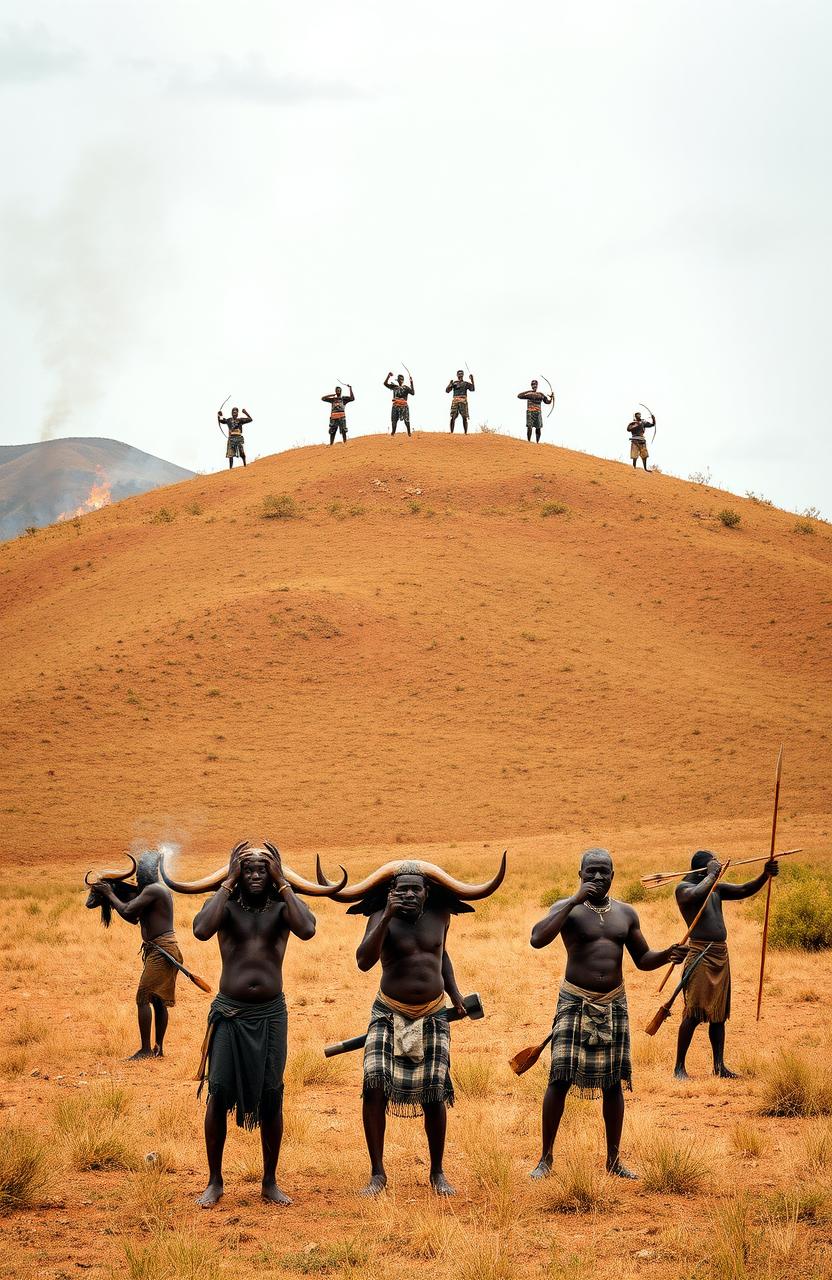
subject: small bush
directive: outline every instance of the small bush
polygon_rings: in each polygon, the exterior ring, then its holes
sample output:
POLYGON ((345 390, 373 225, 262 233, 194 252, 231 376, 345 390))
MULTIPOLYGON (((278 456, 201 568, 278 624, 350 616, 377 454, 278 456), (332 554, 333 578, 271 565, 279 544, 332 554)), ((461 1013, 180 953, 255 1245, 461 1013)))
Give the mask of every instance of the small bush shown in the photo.
POLYGON ((185 512, 193 516, 198 516, 202 514, 203 510, 202 506, 198 502, 194 501, 186 505, 185 512))
POLYGON ((221 1273, 220 1254, 213 1245, 200 1241, 193 1233, 162 1230, 148 1244, 127 1241, 124 1245, 128 1280, 219 1280, 221 1273))
MULTIPOLYGON (((832 947, 832 888, 827 877, 813 874, 809 868, 801 868, 802 876, 785 879, 778 892, 777 911, 772 913, 769 930, 769 944, 772 948, 816 951, 832 947)), ((763 910, 762 904, 757 905, 757 914, 763 910)))
POLYGON ((175 513, 166 507, 162 507, 150 517, 149 523, 154 524, 165 524, 174 522, 175 518, 175 513))
POLYGON ((39 530, 37 526, 27 526, 24 530, 24 535, 31 537, 35 536, 39 530))
POLYGON ((763 1071, 764 1084, 761 1111, 763 1115, 790 1117, 832 1115, 832 1076, 824 1063, 812 1062, 792 1052, 781 1052, 763 1071))
POLYGON ((753 1124, 740 1121, 735 1124, 731 1132, 730 1138, 732 1149, 739 1155, 745 1158, 758 1158, 766 1149, 768 1144, 764 1135, 753 1124))
POLYGON ((47 1181, 46 1150, 44 1143, 34 1133, 16 1126, 4 1125, 0 1131, 0 1214, 6 1214, 35 1204, 43 1192, 47 1181))
POLYGON ((816 531, 814 525, 808 519, 798 519, 793 527, 793 531, 798 534, 805 535, 814 535, 816 531))
POLYGON ((709 1172, 708 1163, 698 1151, 698 1145, 695 1141, 685 1142, 672 1133, 657 1133, 641 1151, 643 1186, 645 1190, 667 1194, 690 1195, 700 1190, 709 1172))
POLYGON ((727 528, 738 528, 741 522, 741 517, 739 513, 732 509, 727 507, 722 509, 717 513, 717 517, 723 526, 727 528))
POLYGON ((564 887, 560 885, 556 885, 543 892, 539 901, 540 907, 548 909, 552 907, 555 903, 571 896, 574 891, 574 889, 564 887))
POLYGON ((621 900, 630 904, 636 904, 647 900, 649 895, 646 886, 643 885, 639 879, 635 879, 626 883, 621 891, 621 900))
POLYGON ((696 471, 689 474, 688 479, 690 482, 706 486, 711 485, 712 475, 710 469, 707 468, 703 471, 696 471))
POLYGON ((275 519, 299 518, 300 512, 296 501, 291 495, 283 494, 281 495, 268 495, 263 499, 261 513, 264 518, 275 519))
POLYGON ((568 513, 569 509, 567 505, 558 501, 548 501, 541 506, 540 511, 541 518, 546 518, 560 515, 568 513))
POLYGON ((773 506, 773 502, 761 494, 758 494, 753 491, 746 491, 745 495, 748 499, 756 504, 771 507, 773 506))

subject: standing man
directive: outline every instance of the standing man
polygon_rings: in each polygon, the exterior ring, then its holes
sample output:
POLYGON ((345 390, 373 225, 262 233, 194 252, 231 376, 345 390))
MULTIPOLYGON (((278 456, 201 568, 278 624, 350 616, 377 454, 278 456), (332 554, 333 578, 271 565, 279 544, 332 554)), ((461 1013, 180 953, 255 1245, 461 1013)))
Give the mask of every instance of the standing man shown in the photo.
POLYGON ((731 995, 731 980, 726 927, 723 914, 723 902, 746 899, 758 893, 770 878, 779 874, 778 859, 767 860, 760 876, 741 885, 722 882, 710 893, 723 865, 712 852, 701 850, 695 853, 691 861, 691 871, 676 888, 676 901, 685 923, 691 924, 709 893, 710 898, 690 937, 686 969, 700 952, 710 943, 710 950, 697 966, 684 990, 685 1014, 679 1026, 675 1072, 676 1079, 687 1079, 686 1058, 697 1024, 707 1022, 713 1058, 713 1075, 731 1080, 738 1077, 724 1063, 725 1024, 730 1015, 731 995))
POLYGON ((410 415, 408 401, 408 397, 415 394, 414 384, 412 376, 409 386, 404 383, 404 375, 399 374, 395 383, 391 381, 393 374, 389 372, 384 382, 384 386, 393 392, 391 415, 391 435, 395 436, 399 421, 404 422, 409 438, 411 434, 410 415))
POLYGON ((351 384, 347 384, 349 393, 346 397, 343 396, 341 386, 336 386, 334 394, 322 395, 322 401, 330 405, 329 432, 329 440, 331 446, 335 443, 336 434, 340 431, 343 442, 346 443, 347 435, 347 429, 345 411, 346 404, 351 403, 355 400, 351 384))
POLYGON ((241 458, 244 468, 246 466, 245 443, 243 433, 243 427, 254 420, 245 408, 242 411, 243 417, 239 416, 240 410, 233 406, 230 418, 223 418, 219 410, 217 416, 219 425, 227 427, 227 442, 226 457, 229 462, 229 469, 233 469, 233 462, 235 457, 241 458))
POLYGON ((583 854, 579 867, 580 886, 571 897, 559 900, 532 930, 531 946, 542 949, 561 934, 568 955, 553 1026, 551 1069, 543 1102, 541 1159, 530 1176, 546 1178, 552 1169, 554 1145, 569 1089, 574 1085, 584 1098, 601 1096, 607 1148, 606 1167, 609 1174, 632 1180, 637 1177, 620 1162, 620 1145, 624 1116, 624 1087, 631 1090, 631 1061, 628 1011, 622 969, 623 954, 625 947, 639 970, 654 970, 668 962, 681 963, 688 951, 677 945, 658 951, 649 949, 633 906, 609 898, 615 868, 608 851, 594 847, 583 854))
MULTIPOLYGON (((207 1069, 208 1097, 205 1120, 205 1137, 209 1168, 209 1183, 196 1203, 210 1209, 221 1199, 224 1189, 222 1168, 228 1114, 234 1111, 238 1127, 260 1128, 263 1161, 262 1198, 276 1205, 289 1205, 289 1197, 277 1186, 276 1171, 283 1130, 283 1080, 287 1043, 287 1014, 283 988, 282 965, 290 932, 305 942, 315 935, 316 919, 294 892, 289 881, 299 879, 283 865, 278 849, 270 843, 252 849, 244 841, 233 849, 229 865, 213 875, 192 884, 172 880, 162 865, 163 878, 180 892, 203 892, 210 887, 216 890, 193 920, 193 933, 201 942, 217 935, 222 961, 219 993, 211 1004, 199 1075, 201 1092, 207 1069)), ((312 884, 303 886, 303 892, 329 893, 312 884)))
POLYGON ((530 390, 519 393, 517 398, 525 400, 527 405, 526 410, 526 425, 527 439, 530 443, 534 432, 536 443, 540 441, 542 429, 542 417, 541 404, 550 405, 554 396, 539 392, 538 387, 538 380, 531 380, 530 390))
POLYGON ((642 461, 644 470, 647 471, 647 459, 649 455, 646 442, 645 431, 647 426, 656 427, 656 420, 655 415, 651 413, 651 420, 650 424, 644 421, 640 412, 636 412, 632 421, 628 424, 627 429, 631 436, 630 452, 633 468, 636 468, 639 457, 642 461))
POLYGON ((450 1028, 446 1018, 438 1016, 445 1005, 446 993, 457 1013, 465 1011, 446 944, 451 915, 474 910, 465 899, 482 899, 495 891, 505 876, 505 854, 496 877, 480 885, 460 882, 436 865, 418 861, 388 863, 359 883, 340 890, 326 881, 335 900, 354 903, 348 913, 369 916, 364 937, 356 952, 358 968, 365 973, 381 962, 380 986, 371 1011, 363 1064, 363 1124, 371 1167, 371 1178, 360 1194, 378 1196, 388 1184, 383 1154, 387 1113, 408 1117, 423 1115, 430 1158, 430 1184, 436 1194, 443 1197, 455 1194, 445 1175, 443 1165, 448 1107, 454 1104, 454 1092, 450 1074, 450 1028))
POLYGON ((457 416, 461 417, 464 433, 468 433, 469 412, 468 399, 468 391, 475 392, 474 376, 470 373, 470 381, 466 380, 462 370, 457 370, 456 379, 451 379, 446 388, 446 393, 453 393, 450 412, 450 433, 454 433, 455 423, 457 416))
POLYGON ((173 928, 173 900, 170 892, 158 879, 160 854, 148 852, 139 858, 136 870, 137 895, 124 902, 116 894, 111 883, 104 879, 95 881, 92 887, 124 921, 141 926, 143 968, 136 994, 140 1047, 130 1060, 163 1056, 164 1037, 168 1026, 168 1008, 175 1005, 175 989, 178 969, 165 958, 166 953, 182 964, 182 957, 173 928), (155 1013, 155 1035, 151 1048, 151 1035, 155 1013))

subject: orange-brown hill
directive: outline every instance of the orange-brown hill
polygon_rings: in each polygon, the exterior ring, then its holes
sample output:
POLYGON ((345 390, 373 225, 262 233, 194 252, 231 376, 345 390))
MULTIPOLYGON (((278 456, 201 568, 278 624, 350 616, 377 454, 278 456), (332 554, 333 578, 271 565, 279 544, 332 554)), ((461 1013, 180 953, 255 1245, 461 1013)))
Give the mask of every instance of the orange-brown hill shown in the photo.
POLYGON ((136 837, 178 836, 210 856, 244 835, 269 833, 289 849, 511 838, 566 829, 602 841, 610 828, 702 820, 703 840, 725 819, 748 817, 768 808, 774 755, 781 738, 787 743, 789 816, 830 811, 832 538, 826 525, 798 533, 794 516, 732 495, 570 451, 496 437, 423 434, 412 438, 366 437, 343 446, 302 448, 125 501, 83 519, 81 530, 60 525, 0 547, 0 640, 2 644, 2 852, 110 855, 136 837), (263 518, 263 499, 287 494, 295 500, 300 518, 263 518), (742 514, 739 528, 724 528, 715 514, 726 505, 742 514))

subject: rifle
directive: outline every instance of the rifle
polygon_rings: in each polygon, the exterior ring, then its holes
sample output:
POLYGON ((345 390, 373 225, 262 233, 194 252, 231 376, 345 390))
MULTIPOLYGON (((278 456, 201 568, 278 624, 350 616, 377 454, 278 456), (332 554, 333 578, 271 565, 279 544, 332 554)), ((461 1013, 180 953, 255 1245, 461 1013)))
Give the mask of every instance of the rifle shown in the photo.
MULTIPOLYGON (((687 930, 680 944, 681 947, 687 942, 704 911, 714 890, 726 874, 731 864, 730 858, 722 867, 720 872, 707 894, 703 903, 687 930)), ((675 966, 672 961, 657 991, 662 991, 675 966)))
POLYGON ((206 980, 190 971, 155 942, 151 942, 150 945, 170 963, 200 989, 205 992, 210 993, 212 989, 206 980))
MULTIPOLYGON (((454 1022, 466 1017, 472 1020, 478 1020, 484 1018, 484 1011, 479 993, 473 993, 463 998, 464 1013, 458 1013, 454 1008, 447 1008, 438 1012, 435 1016, 445 1018, 449 1023, 454 1022)), ((324 1055, 328 1058, 347 1052, 353 1051, 363 1047, 367 1038, 366 1031, 364 1034, 339 1042, 325 1046, 324 1055)))
POLYGON ((711 949, 713 944, 711 941, 688 967, 670 998, 666 1003, 662 1004, 645 1027, 645 1032, 649 1035, 654 1036, 670 1015, 673 1003, 689 982, 694 971, 711 949))

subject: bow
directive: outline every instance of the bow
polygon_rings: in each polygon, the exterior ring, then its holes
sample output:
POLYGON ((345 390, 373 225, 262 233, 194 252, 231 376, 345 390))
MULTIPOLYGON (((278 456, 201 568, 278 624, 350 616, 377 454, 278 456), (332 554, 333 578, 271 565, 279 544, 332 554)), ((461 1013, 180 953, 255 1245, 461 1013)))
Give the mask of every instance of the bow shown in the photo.
POLYGON ((555 403, 555 395, 553 387, 549 379, 542 375, 545 382, 546 381, 550 389, 550 393, 552 398, 551 407, 547 416, 547 421, 553 411, 555 403))
POLYGON ((645 408, 650 415, 653 422, 653 436, 651 440, 651 444, 655 440, 657 427, 656 426, 655 415, 651 409, 646 405, 642 402, 639 402, 641 406, 645 408))
MULTIPOLYGON (((767 886, 759 978, 756 1013, 756 1021, 760 1021, 766 958, 772 884, 772 879, 769 875, 767 886)), ((781 745, 776 764, 774 801, 770 853, 770 858, 773 858, 777 824, 783 756, 783 746, 781 745)))
POLYGON ((231 398, 230 393, 223 402, 218 412, 218 425, 220 430, 223 435, 227 438, 227 433, 223 429, 221 424, 219 421, 219 417, 221 417, 223 409, 229 398, 231 398))
POLYGON ((411 372, 404 362, 402 362, 402 367, 404 367, 409 377, 411 386, 413 385, 413 377, 411 372))

